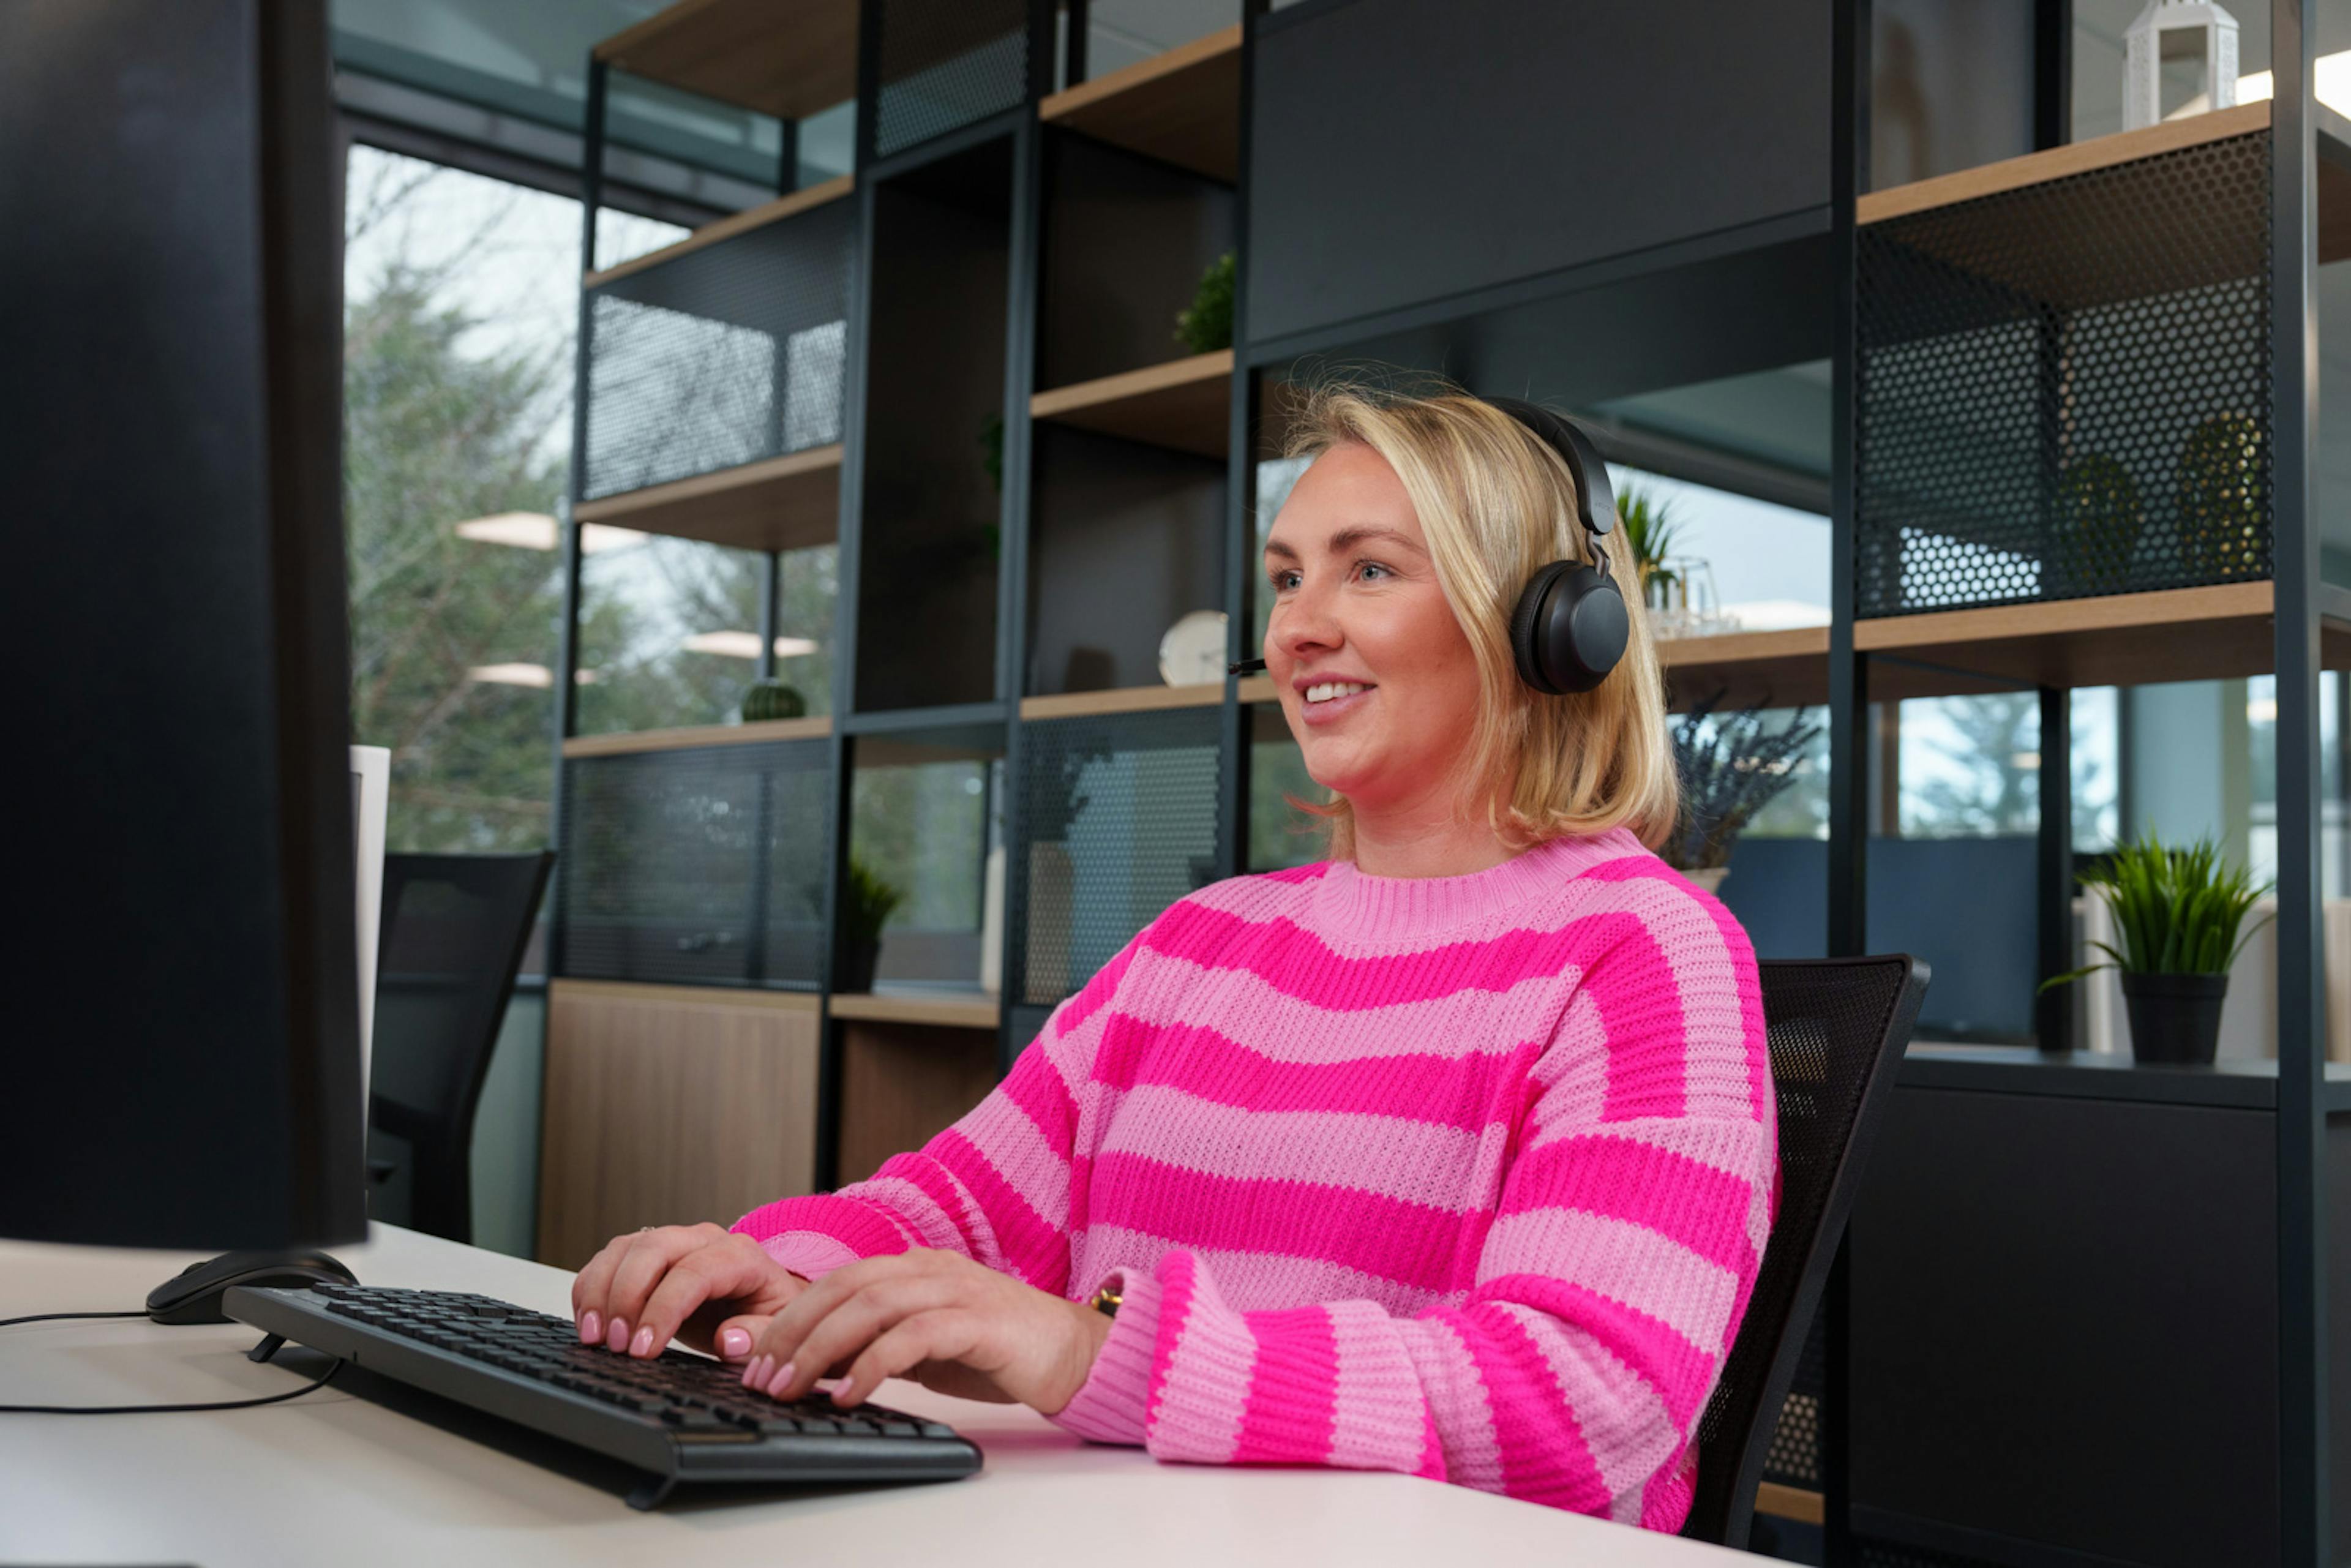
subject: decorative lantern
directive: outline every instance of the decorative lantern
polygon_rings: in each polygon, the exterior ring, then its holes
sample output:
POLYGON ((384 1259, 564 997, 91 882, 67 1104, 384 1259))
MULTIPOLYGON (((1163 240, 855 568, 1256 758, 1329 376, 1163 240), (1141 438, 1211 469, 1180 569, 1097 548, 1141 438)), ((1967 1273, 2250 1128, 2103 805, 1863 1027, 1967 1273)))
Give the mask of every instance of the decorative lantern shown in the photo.
POLYGON ((2165 64, 2201 60, 2204 91, 2173 111, 2178 116, 2235 105, 2239 54, 2237 21, 2222 7, 2207 0, 2151 0, 2126 30, 2123 123, 2125 131, 2148 127, 2162 120, 2162 74, 2165 64))

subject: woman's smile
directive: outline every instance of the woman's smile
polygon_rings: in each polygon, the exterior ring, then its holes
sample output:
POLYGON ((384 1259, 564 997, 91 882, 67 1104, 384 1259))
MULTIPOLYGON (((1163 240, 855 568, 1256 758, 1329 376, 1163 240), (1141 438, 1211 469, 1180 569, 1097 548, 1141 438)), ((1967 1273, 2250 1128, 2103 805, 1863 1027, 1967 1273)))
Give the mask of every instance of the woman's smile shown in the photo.
POLYGON ((1319 726, 1337 723, 1368 705, 1376 687, 1374 683, 1356 679, 1299 676, 1291 683, 1301 697, 1301 716, 1306 724, 1319 726))

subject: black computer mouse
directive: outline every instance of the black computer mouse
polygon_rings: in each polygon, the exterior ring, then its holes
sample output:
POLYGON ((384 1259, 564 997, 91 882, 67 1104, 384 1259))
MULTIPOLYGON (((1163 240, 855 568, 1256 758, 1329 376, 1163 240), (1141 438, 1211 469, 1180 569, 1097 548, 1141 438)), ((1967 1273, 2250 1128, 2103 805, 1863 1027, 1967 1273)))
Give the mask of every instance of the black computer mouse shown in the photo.
POLYGON ((235 1285, 298 1288, 319 1283, 357 1283, 356 1277, 342 1262, 322 1251, 234 1251, 193 1265, 152 1290, 146 1299, 146 1311, 154 1322, 168 1324, 217 1323, 230 1321, 221 1309, 225 1290, 235 1285))

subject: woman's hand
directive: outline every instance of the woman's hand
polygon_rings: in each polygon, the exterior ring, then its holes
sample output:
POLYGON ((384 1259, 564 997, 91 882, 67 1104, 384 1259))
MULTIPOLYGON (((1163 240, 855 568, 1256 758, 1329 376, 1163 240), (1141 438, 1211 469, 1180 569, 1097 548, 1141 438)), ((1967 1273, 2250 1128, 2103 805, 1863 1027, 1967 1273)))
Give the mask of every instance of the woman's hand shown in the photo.
POLYGON ((743 1361, 770 1317, 809 1287, 808 1281, 782 1268, 752 1239, 708 1224, 650 1228, 617 1238, 601 1249, 576 1278, 571 1298, 581 1343, 602 1343, 640 1359, 658 1355, 673 1337, 730 1361, 743 1361))
POLYGON ((1113 1322, 1105 1314, 1037 1290, 954 1252, 917 1249, 860 1261, 826 1275, 799 1294, 765 1326, 745 1374, 745 1384, 787 1400, 806 1395, 821 1375, 844 1378, 831 1396, 843 1407, 861 1403, 888 1376, 909 1375, 935 1391, 969 1398, 1023 1403, 1048 1416, 1059 1413, 1083 1385, 1113 1322))

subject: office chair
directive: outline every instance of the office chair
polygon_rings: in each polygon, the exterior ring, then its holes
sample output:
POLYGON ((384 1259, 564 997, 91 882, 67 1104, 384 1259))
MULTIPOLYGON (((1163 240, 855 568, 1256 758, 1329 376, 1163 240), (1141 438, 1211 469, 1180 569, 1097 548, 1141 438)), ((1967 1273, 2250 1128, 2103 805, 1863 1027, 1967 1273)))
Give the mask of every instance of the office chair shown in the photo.
POLYGON ((371 1126, 410 1145, 412 1228, 462 1242, 471 1242, 470 1158, 473 1129, 488 1066, 554 856, 543 852, 514 855, 388 854, 385 859, 370 1101, 371 1126))
POLYGON ((1898 1068, 1929 981, 1928 967, 1907 955, 1843 959, 1764 961, 1759 967, 1777 1104, 1781 1194, 1776 1219, 1740 1329, 1697 1432, 1698 1472, 1692 1506, 1681 1534, 1741 1550, 1747 1546, 1762 1466, 1855 1197, 1871 1141, 1885 1116, 1898 1068))

